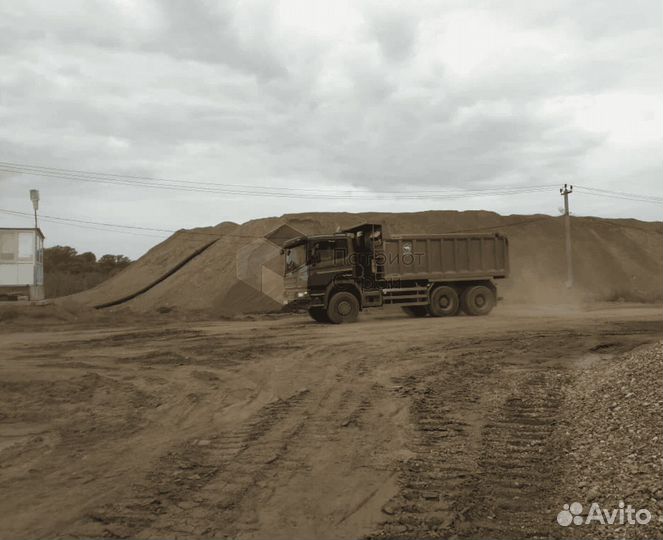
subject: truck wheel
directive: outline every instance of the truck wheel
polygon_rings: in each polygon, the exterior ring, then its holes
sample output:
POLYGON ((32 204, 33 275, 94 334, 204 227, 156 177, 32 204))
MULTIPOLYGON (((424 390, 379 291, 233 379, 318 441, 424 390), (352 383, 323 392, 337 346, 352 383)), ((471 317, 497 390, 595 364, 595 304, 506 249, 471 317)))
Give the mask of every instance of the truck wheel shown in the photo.
POLYGON ((431 292, 430 303, 427 309, 431 316, 436 317, 452 316, 457 314, 459 310, 459 299, 457 291, 453 287, 447 286, 439 286, 431 292))
POLYGON ((328 323, 330 322, 327 316, 327 314, 324 308, 311 308, 307 311, 310 317, 317 322, 322 323, 328 323))
POLYGON ((476 286, 471 286, 464 290, 461 296, 461 303, 463 311, 468 315, 476 316, 483 315, 487 315, 493 308, 495 304, 495 294, 490 288, 483 285, 478 285, 476 286))
POLYGON ((326 314, 330 322, 336 324, 351 322, 355 322, 357 320, 359 311, 359 303, 357 299, 351 292, 342 291, 333 295, 329 302, 326 314))
POLYGON ((425 317, 428 313, 426 306, 406 306, 401 308, 408 316, 413 317, 425 317))

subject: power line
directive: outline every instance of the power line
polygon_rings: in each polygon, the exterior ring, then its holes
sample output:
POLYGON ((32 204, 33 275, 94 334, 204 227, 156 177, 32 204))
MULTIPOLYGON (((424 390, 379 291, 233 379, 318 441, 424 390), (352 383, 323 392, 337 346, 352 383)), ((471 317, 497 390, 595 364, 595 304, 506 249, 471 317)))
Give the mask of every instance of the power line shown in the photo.
MULTIPOLYGON (((266 186, 234 184, 185 180, 69 169, 4 161, 0 161, 0 171, 17 174, 26 174, 73 181, 154 189, 260 197, 271 197, 301 199, 317 199, 364 200, 368 195, 373 200, 417 200, 440 199, 449 200, 476 197, 533 193, 544 191, 554 185, 522 186, 510 186, 495 188, 477 188, 462 190, 457 188, 449 190, 417 190, 415 194, 410 191, 387 191, 381 190, 377 193, 363 190, 346 190, 335 188, 297 188, 281 186, 266 186)), ((587 195, 654 204, 663 204, 663 197, 652 196, 576 185, 577 188, 587 195)))
MULTIPOLYGON (((144 180, 158 182, 173 182, 200 185, 207 185, 221 187, 236 187, 243 188, 247 186, 240 184, 235 184, 200 181, 186 180, 123 174, 88 171, 72 169, 67 169, 45 166, 23 164, 12 162, 0 161, 0 165, 10 167, 40 171, 41 170, 48 172, 59 172, 63 173, 97 177, 108 177, 109 179, 120 178, 144 180)), ((307 188, 277 187, 275 189, 293 191, 323 191, 323 189, 314 190, 307 188)), ((265 186, 255 185, 251 187, 258 189, 274 189, 273 186, 265 186)))
POLYGON ((436 194, 407 194, 384 196, 367 192, 357 192, 353 195, 307 194, 287 194, 275 192, 261 192, 245 190, 236 190, 190 187, 179 185, 165 185, 119 180, 109 180, 42 173, 35 173, 23 171, 11 171, 4 168, 0 168, 4 172, 14 172, 20 174, 35 174, 39 176, 92 183, 133 187, 142 187, 146 188, 197 193, 204 193, 261 197, 318 200, 322 199, 337 200, 366 200, 369 195, 371 200, 450 200, 476 197, 497 196, 540 192, 549 188, 541 186, 526 188, 515 188, 507 191, 503 190, 492 192, 484 192, 468 191, 460 193, 436 194))
MULTIPOLYGON (((123 230, 119 229, 124 226, 117 225, 116 228, 103 228, 91 225, 85 225, 74 222, 74 221, 63 218, 57 218, 46 216, 40 216, 41 221, 57 224, 62 224, 84 229, 101 231, 102 232, 114 232, 146 237, 163 239, 165 237, 151 234, 123 230)), ((11 215, 18 217, 32 219, 31 214, 27 213, 0 209, 0 213, 11 215)))
MULTIPOLYGON (((261 238, 265 238, 265 235, 251 235, 232 233, 205 232, 182 229, 178 230, 156 228, 117 224, 84 220, 54 216, 41 216, 47 221, 56 223, 78 225, 84 228, 95 226, 94 230, 104 230, 97 227, 106 227, 110 228, 111 232, 127 232, 131 233, 131 231, 126 231, 116 230, 122 228, 143 231, 155 231, 173 234, 179 232, 186 234, 254 239, 261 238)), ((534 223, 554 219, 558 219, 554 216, 541 216, 541 217, 525 220, 520 220, 504 224, 497 224, 489 226, 454 230, 444 232, 441 234, 450 234, 467 233, 506 228, 534 223)), ((30 217, 30 213, 8 210, 4 209, 0 209, 0 213, 15 215, 22 217, 30 217)))
POLYGON ((60 169, 49 167, 26 165, 0 161, 0 171, 17 174, 26 174, 74 181, 180 191, 268 197, 304 199, 319 199, 364 200, 368 196, 374 200, 411 199, 415 200, 440 199, 455 199, 482 196, 490 196, 537 192, 548 189, 552 185, 526 186, 513 186, 494 188, 475 188, 468 190, 418 190, 414 194, 410 191, 382 191, 378 192, 342 190, 329 191, 299 188, 257 186, 245 186, 234 184, 226 184, 169 179, 79 171, 71 169, 60 169))
MULTIPOLYGON (((234 184, 176 179, 134 175, 87 171, 17 163, 4 161, 0 161, 0 166, 8 167, 25 170, 34 170, 37 175, 39 170, 49 173, 61 173, 71 175, 77 175, 85 177, 102 177, 110 179, 135 179, 156 182, 164 182, 180 184, 187 184, 220 187, 246 188, 246 184, 234 184)), ((469 190, 456 188, 449 190, 417 190, 421 193, 446 194, 456 192, 460 193, 475 192, 479 193, 486 192, 496 192, 506 189, 542 189, 554 187, 554 184, 534 186, 508 186, 477 188, 469 190)), ((355 192, 361 195, 372 194, 371 190, 351 190, 335 188, 296 188, 280 186, 268 186, 252 185, 248 186, 257 189, 295 191, 320 193, 329 192, 344 193, 355 192)), ((380 193, 395 194, 409 194, 411 191, 388 191, 380 190, 380 193)))
POLYGON ((641 202, 659 205, 663 205, 663 198, 658 198, 654 196, 636 195, 635 194, 627 196, 601 192, 586 191, 584 187, 575 185, 575 187, 580 190, 583 195, 595 196, 620 200, 627 200, 635 202, 641 202))
MULTIPOLYGON (((41 216, 49 219, 58 220, 67 220, 65 221, 86 224, 92 224, 102 226, 117 227, 141 230, 171 233, 177 232, 175 230, 159 228, 115 224, 109 223, 91 221, 72 218, 65 218, 53 216, 41 216)), ((27 213, 2 209, 0 209, 0 212, 22 215, 28 215, 27 213)))
POLYGON ((628 197, 639 198, 653 200, 657 200, 663 202, 663 197, 651 195, 640 194, 609 190, 598 188, 589 187, 580 185, 575 185, 576 188, 585 191, 589 191, 603 193, 609 195, 628 197))
MULTIPOLYGON (((209 232, 181 229, 177 230, 137 226, 100 222, 55 216, 42 215, 40 218, 46 221, 58 224, 62 224, 75 226, 108 232, 118 232, 163 239, 165 236, 158 236, 134 231, 149 231, 160 232, 169 234, 182 233, 182 234, 221 237, 232 236, 230 237, 253 239, 262 238, 266 235, 251 235, 231 233, 209 232), (124 231, 119 229, 130 229, 130 231, 124 231), (99 227, 108 227, 106 229, 99 227)), ((4 209, 0 209, 0 213, 22 217, 28 217, 32 215, 28 213, 4 209)))

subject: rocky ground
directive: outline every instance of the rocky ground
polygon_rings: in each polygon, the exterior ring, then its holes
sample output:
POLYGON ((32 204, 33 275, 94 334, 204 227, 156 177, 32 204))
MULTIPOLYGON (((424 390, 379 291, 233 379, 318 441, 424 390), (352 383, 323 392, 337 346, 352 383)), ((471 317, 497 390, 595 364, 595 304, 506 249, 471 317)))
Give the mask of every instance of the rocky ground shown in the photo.
POLYGON ((660 306, 608 305, 587 309, 498 307, 488 318, 414 319, 386 310, 363 316, 356 325, 319 325, 299 315, 238 321, 115 320, 81 323, 58 318, 49 328, 22 324, 24 313, 0 329, 0 538, 67 537, 208 538, 408 538, 659 537, 658 520, 647 526, 560 526, 556 519, 564 504, 597 500, 609 507, 620 499, 660 516, 662 389, 660 341, 663 330, 660 306))
POLYGON ((617 536, 628 538, 663 538, 663 522, 660 518, 663 513, 663 393, 661 385, 663 378, 663 346, 661 342, 615 356, 610 353, 615 344, 607 342, 590 353, 580 374, 567 391, 566 407, 567 417, 560 427, 564 432, 563 483, 569 504, 577 500, 583 507, 582 516, 586 519, 591 503, 595 502, 609 511, 630 505, 635 509, 647 509, 653 516, 648 526, 628 524, 608 525, 592 520, 589 525, 570 526, 569 537, 610 538, 617 536))

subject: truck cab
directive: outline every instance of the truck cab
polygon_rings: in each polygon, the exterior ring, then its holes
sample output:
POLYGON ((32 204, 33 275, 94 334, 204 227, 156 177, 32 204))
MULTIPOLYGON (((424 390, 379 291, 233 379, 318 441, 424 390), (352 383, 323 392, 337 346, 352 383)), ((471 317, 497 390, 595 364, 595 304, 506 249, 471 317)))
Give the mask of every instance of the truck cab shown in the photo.
POLYGON ((329 284, 342 278, 346 278, 352 280, 355 276, 353 261, 355 257, 354 252, 353 235, 349 233, 339 233, 331 235, 318 235, 296 238, 287 242, 284 246, 285 262, 285 300, 289 304, 309 305, 316 302, 318 294, 323 294, 329 284))
POLYGON ((375 290, 375 284, 379 271, 375 256, 379 251, 382 235, 382 226, 377 224, 364 224, 329 235, 314 235, 292 239, 284 244, 285 266, 284 280, 285 304, 294 308, 298 307, 307 308, 312 318, 319 322, 349 322, 355 319, 361 308, 377 304, 372 300, 380 296, 375 290), (333 298, 332 315, 328 313, 333 298))

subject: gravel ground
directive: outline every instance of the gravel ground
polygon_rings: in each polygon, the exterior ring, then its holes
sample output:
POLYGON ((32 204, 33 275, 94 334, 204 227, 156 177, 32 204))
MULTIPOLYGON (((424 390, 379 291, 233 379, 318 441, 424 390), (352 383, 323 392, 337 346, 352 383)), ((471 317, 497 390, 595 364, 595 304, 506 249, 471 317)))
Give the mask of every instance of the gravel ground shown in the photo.
POLYGON ((561 504, 581 503, 583 508, 580 516, 586 519, 592 503, 597 502, 603 510, 618 510, 615 524, 611 525, 594 521, 580 525, 569 525, 562 534, 571 537, 612 538, 663 538, 663 391, 663 341, 614 357, 609 354, 609 346, 598 349, 588 357, 586 368, 567 393, 567 417, 560 427, 565 433, 566 447, 563 454, 565 478, 561 504), (635 509, 648 509, 652 516, 648 524, 628 524, 624 514, 624 524, 620 524, 619 502, 624 502, 624 510, 630 505, 635 509))

